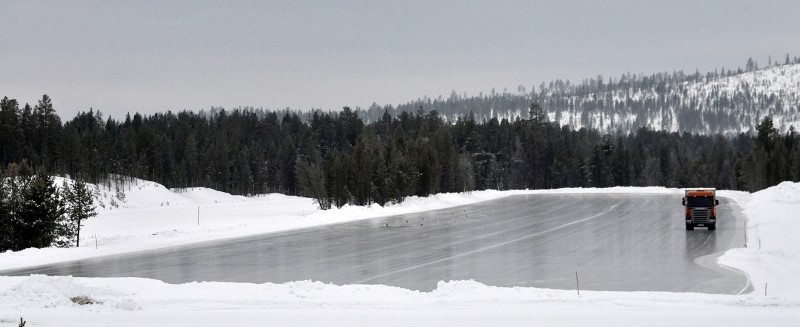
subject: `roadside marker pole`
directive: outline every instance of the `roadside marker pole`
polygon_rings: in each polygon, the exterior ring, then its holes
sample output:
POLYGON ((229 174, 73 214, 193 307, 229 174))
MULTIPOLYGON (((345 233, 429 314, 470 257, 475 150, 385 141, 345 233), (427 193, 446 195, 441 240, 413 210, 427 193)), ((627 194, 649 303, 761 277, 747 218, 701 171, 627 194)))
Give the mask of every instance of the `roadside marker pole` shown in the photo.
POLYGON ((95 239, 96 249, 98 248, 98 243, 96 234, 94 235, 95 239))
POLYGON ((767 295, 767 291, 768 283, 765 282, 765 291, 764 293, 766 297, 767 295))
POLYGON ((197 224, 199 227, 200 213, 200 206, 198 206, 197 211, 197 224))
POLYGON ((744 248, 747 248, 748 247, 748 243, 747 232, 746 225, 745 223, 744 234, 744 248))
POLYGON ((577 269, 575 273, 576 279, 576 284, 577 294, 580 295, 579 280, 577 269))

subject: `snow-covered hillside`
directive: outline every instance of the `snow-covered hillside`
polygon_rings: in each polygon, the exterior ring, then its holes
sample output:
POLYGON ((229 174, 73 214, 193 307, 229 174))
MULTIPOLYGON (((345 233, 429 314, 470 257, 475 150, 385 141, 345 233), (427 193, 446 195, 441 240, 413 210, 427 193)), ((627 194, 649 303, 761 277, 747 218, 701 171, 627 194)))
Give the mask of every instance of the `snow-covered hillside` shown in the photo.
POLYGON ((581 128, 598 129, 603 133, 630 132, 643 128, 673 132, 688 132, 702 134, 723 134, 732 135, 753 130, 767 116, 772 116, 776 127, 783 133, 792 125, 800 129, 800 64, 773 65, 759 70, 747 71, 730 71, 688 74, 683 72, 662 73, 647 75, 626 74, 611 78, 598 77, 584 80, 581 84, 558 80, 526 92, 522 85, 516 93, 503 92, 471 97, 454 93, 448 98, 424 98, 393 108, 374 105, 360 114, 369 120, 379 120, 385 109, 394 114, 400 111, 416 112, 420 109, 426 112, 436 110, 445 120, 454 121, 459 117, 473 115, 477 121, 528 118, 530 103, 539 103, 545 111, 550 121, 577 129, 581 128))
POLYGON ((562 101, 558 94, 552 93, 545 97, 546 109, 551 120, 578 128, 583 127, 596 128, 608 133, 619 131, 632 131, 641 127, 672 132, 688 132, 700 134, 734 134, 753 131, 765 116, 772 116, 776 127, 783 133, 793 125, 800 129, 800 64, 780 66, 773 66, 759 70, 723 77, 712 75, 696 75, 687 81, 682 75, 658 78, 648 83, 640 81, 648 77, 631 77, 631 82, 621 78, 616 87, 611 87, 606 91, 599 91, 586 94, 567 96, 567 102, 576 109, 561 110, 557 104, 562 101))
MULTIPOLYGON (((491 287, 472 281, 441 282, 433 292, 420 292, 379 285, 334 285, 311 281, 299 281, 282 284, 260 284, 208 282, 173 285, 154 280, 136 278, 0 277, 0 326, 16 326, 21 316, 32 326, 129 326, 139 325, 162 326, 185 325, 204 326, 264 324, 306 326, 426 326, 545 325, 662 326, 708 324, 731 326, 794 326, 800 319, 800 248, 795 240, 800 231, 800 183, 785 183, 754 194, 720 191, 721 195, 733 199, 744 207, 747 218, 748 247, 729 251, 718 260, 721 264, 747 273, 754 289, 750 294, 731 295, 649 292, 605 292, 557 290, 518 287, 512 288, 491 287)), ((443 194, 426 198, 412 198, 400 204, 384 207, 346 207, 340 210, 318 211, 309 199, 272 195, 257 197, 237 197, 205 189, 173 191, 151 182, 139 181, 126 191, 125 202, 117 208, 102 210, 98 216, 86 222, 88 234, 97 234, 97 246, 90 235, 81 248, 63 249, 34 249, 0 254, 0 269, 134 251, 143 249, 317 225, 473 203, 516 194, 539 193, 603 193, 626 192, 680 194, 682 190, 658 188, 571 189, 532 191, 486 191, 467 194, 443 194), (200 210, 200 227, 196 224, 198 206, 200 210)))
POLYGON ((738 75, 699 82, 687 83, 681 107, 676 109, 676 115, 680 115, 682 110, 694 110, 699 113, 699 120, 691 129, 701 131, 707 127, 711 133, 728 133, 747 132, 757 124, 766 116, 771 116, 776 127, 783 133, 791 126, 800 129, 800 64, 776 66, 738 75))

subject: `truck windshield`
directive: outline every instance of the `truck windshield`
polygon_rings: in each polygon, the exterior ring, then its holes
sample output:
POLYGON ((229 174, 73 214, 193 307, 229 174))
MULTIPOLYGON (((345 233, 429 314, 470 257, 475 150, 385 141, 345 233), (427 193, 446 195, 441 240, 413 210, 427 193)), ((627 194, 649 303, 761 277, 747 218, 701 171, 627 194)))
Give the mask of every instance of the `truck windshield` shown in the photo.
POLYGON ((714 198, 710 197, 687 197, 687 206, 690 207, 710 207, 714 206, 714 198))

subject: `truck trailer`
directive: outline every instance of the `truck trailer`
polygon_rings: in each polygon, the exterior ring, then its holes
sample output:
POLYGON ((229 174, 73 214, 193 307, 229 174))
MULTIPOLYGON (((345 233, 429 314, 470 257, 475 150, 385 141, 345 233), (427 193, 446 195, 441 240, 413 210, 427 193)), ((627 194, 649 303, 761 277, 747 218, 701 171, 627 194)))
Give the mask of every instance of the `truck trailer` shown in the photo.
POLYGON ((719 203, 715 196, 716 190, 713 188, 686 188, 682 203, 685 208, 685 218, 686 230, 694 230, 695 227, 706 227, 710 230, 716 230, 716 212, 715 208, 719 203))

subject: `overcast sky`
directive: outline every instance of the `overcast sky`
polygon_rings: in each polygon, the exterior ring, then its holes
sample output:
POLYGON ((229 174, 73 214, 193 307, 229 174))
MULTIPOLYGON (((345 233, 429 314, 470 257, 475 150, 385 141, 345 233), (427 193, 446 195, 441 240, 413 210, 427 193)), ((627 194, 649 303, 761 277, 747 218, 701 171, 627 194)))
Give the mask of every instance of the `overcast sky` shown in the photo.
POLYGON ((92 107, 116 118, 128 112, 154 112, 207 109, 212 106, 310 109, 315 108, 367 107, 373 103, 394 105, 425 96, 488 93, 491 89, 515 91, 520 84, 527 88, 559 78, 578 82, 587 77, 680 70, 691 72, 743 66, 751 56, 763 66, 771 58, 783 62, 785 55, 800 56, 800 1, 585 1, 541 3, 534 1, 317 1, 248 2, 220 1, 50 1, 0 1, 0 95, 35 104, 42 94, 50 95, 58 113, 66 120, 92 107))

